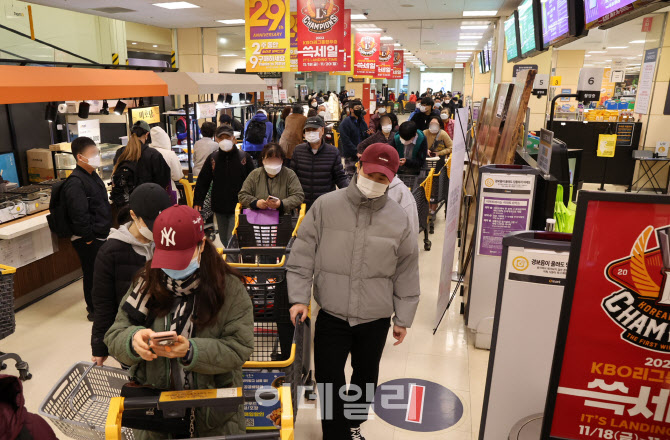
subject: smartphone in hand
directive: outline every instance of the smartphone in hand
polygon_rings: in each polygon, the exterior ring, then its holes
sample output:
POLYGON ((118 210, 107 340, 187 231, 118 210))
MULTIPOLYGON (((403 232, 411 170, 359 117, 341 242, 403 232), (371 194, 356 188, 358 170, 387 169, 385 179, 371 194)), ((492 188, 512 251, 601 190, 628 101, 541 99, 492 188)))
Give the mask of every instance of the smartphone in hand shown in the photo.
POLYGON ((167 331, 163 332, 157 332, 151 335, 150 339, 155 345, 162 346, 171 346, 178 341, 178 334, 174 331, 167 331))

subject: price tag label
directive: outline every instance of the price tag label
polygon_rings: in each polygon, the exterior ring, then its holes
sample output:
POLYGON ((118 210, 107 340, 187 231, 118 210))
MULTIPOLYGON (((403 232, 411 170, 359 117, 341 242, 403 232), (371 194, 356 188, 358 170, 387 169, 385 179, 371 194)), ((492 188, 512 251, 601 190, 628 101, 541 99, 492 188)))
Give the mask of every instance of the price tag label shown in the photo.
POLYGON ((560 86, 562 83, 562 76, 552 76, 550 80, 550 85, 553 86, 560 86))

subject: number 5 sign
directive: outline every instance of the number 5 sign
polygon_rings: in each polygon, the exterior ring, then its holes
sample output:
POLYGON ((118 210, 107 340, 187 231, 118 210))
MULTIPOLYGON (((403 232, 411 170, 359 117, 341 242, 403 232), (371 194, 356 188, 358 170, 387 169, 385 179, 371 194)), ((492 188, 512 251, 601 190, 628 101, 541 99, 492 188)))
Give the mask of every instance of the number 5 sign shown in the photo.
POLYGON ((275 72, 290 71, 290 23, 289 0, 245 0, 246 69, 249 72, 275 72))

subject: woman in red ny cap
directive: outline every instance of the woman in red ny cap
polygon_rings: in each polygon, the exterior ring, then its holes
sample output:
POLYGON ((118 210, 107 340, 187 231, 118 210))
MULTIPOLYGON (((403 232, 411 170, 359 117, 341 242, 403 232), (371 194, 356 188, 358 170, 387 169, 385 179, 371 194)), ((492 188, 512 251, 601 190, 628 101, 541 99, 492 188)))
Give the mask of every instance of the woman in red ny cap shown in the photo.
MULTIPOLYGON (((204 234, 202 217, 195 209, 180 205, 166 209, 155 220, 153 230, 155 249, 153 259, 147 263, 122 301, 115 322, 104 337, 110 354, 126 365, 130 365, 130 375, 137 383, 162 390, 206 389, 242 387, 242 365, 252 354, 254 345, 252 305, 239 273, 227 265, 204 234), (172 332, 173 346, 160 345, 154 335, 159 332, 172 332)), ((203 437, 245 433, 245 420, 242 404, 233 414, 217 408, 199 408, 195 410, 195 433, 197 437, 203 437)), ((166 438, 168 431, 175 438, 189 437, 189 418, 187 413, 184 426, 170 427, 163 423, 163 432, 135 431, 135 439, 166 438)))

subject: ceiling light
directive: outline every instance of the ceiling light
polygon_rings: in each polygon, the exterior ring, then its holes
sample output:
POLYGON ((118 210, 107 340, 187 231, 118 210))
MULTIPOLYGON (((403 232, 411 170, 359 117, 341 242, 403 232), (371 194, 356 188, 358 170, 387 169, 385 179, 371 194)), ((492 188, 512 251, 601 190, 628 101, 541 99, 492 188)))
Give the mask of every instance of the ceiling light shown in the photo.
POLYGON ((224 24, 244 24, 246 20, 242 19, 225 19, 223 20, 215 20, 218 22, 224 24))
POLYGON ((172 9, 170 10, 179 9, 200 8, 200 6, 191 3, 180 1, 176 2, 162 3, 158 3, 152 4, 155 6, 167 9, 172 9))
POLYGON ((641 64, 628 64, 628 66, 641 66, 641 64))
POLYGON ((489 10, 487 11, 463 11, 463 16, 494 16, 496 15, 498 11, 494 10, 489 10))
POLYGON ((489 25, 462 25, 461 28, 461 30, 483 30, 488 29, 489 25))
POLYGON ((612 62, 612 60, 610 59, 604 61, 608 62, 612 62))
POLYGON ((600 54, 607 53, 607 51, 590 51, 587 53, 592 54, 600 54))
POLYGON ((114 113, 118 115, 122 115, 127 105, 123 101, 119 100, 118 100, 114 110, 114 113))
POLYGON ((367 18, 367 16, 363 14, 351 14, 351 19, 354 20, 366 20, 367 18))
POLYGON ((130 44, 134 45, 137 45, 137 42, 133 42, 130 44))
POLYGON ((398 43, 397 43, 392 44, 396 47, 398 47, 402 45, 398 43))
POLYGON ((226 44, 228 40, 225 38, 219 38, 219 43, 222 44, 226 44))
POLYGON ((236 57, 239 55, 233 54, 222 54, 219 56, 224 57, 236 57))
POLYGON ((646 43, 646 40, 634 40, 629 42, 631 44, 642 44, 646 43))
POLYGON ((458 56, 463 55, 469 55, 473 52, 471 51, 463 51, 459 50, 457 53, 458 56))
POLYGON ((157 48, 159 46, 157 45, 153 45, 153 48, 157 48))
POLYGON ((383 36, 379 39, 382 40, 393 40, 393 37, 387 36, 383 36))
POLYGON ((477 36, 464 35, 460 35, 459 39, 462 40, 478 40, 482 38, 482 36, 481 35, 477 36))
POLYGON ((626 49, 629 47, 627 46, 614 46, 610 47, 607 47, 607 49, 626 49))
POLYGON ((584 57, 590 57, 593 55, 584 55, 584 57))
POLYGON ((457 44, 460 46, 472 45, 476 45, 480 43, 476 41, 459 41, 457 44))

